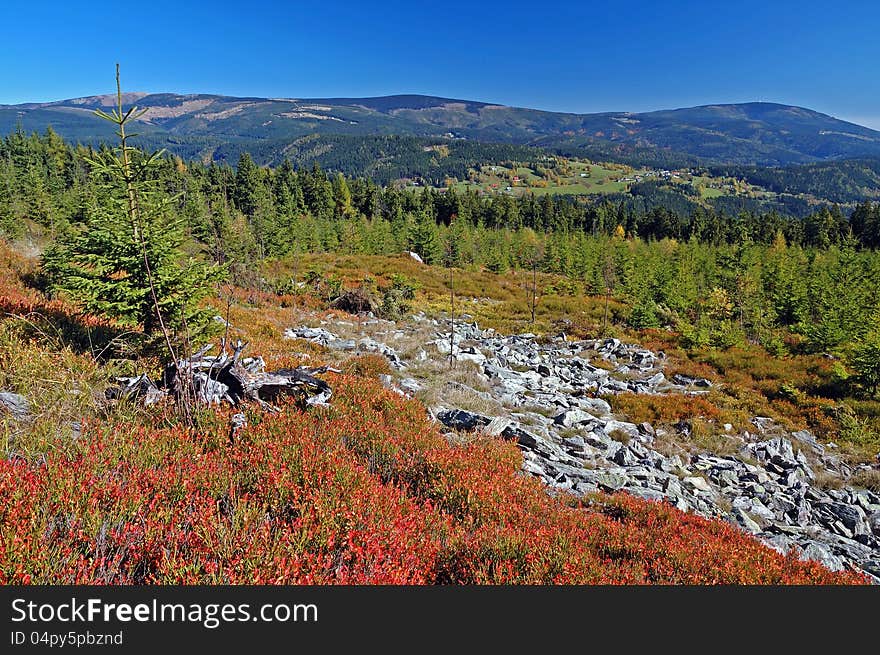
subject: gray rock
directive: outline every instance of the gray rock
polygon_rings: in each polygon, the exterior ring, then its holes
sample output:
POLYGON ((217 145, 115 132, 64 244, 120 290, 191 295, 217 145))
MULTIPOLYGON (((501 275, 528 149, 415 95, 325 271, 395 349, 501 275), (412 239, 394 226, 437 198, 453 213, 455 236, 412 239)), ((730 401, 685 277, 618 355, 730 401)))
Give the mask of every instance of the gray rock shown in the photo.
POLYGON ((639 461, 649 459, 653 451, 650 450, 638 440, 631 440, 627 447, 628 449, 639 461))
POLYGON ((782 534, 778 534, 768 537, 762 538, 762 541, 768 546, 783 555, 787 555, 793 546, 797 544, 790 538, 782 534))
POLYGON ((733 511, 735 517, 737 521, 744 529, 753 534, 757 534, 761 532, 762 528, 747 512, 740 508, 735 508, 733 511))
POLYGON ((621 447, 610 458, 613 462, 626 467, 634 466, 639 463, 639 458, 627 447, 621 447))
POLYGON ((580 436, 576 436, 574 437, 570 437, 563 439, 563 444, 567 447, 577 450, 582 451, 586 445, 585 440, 580 436))
POLYGON ((868 517, 868 523, 872 533, 873 534, 878 537, 880 537, 880 511, 876 511, 868 517))
MULTIPOLYGON (((637 465, 633 465, 627 468, 627 475, 632 478, 642 481, 646 484, 650 484, 655 481, 655 477, 654 472, 643 466, 637 465)), ((660 490, 664 487, 658 482, 655 486, 660 490)))
POLYGON ((797 513, 798 505, 782 493, 771 495, 769 502, 770 507, 776 511, 777 518, 784 520, 785 517, 780 516, 792 512, 797 513))
POLYGON ((616 491, 624 487, 629 481, 625 476, 606 471, 601 471, 596 477, 596 481, 601 489, 611 492, 616 491))
POLYGON ((807 445, 818 455, 824 455, 825 451, 824 447, 819 443, 813 433, 808 430, 802 430, 791 433, 791 437, 807 445))
POLYGON ((846 568, 842 559, 834 555, 828 547, 812 540, 803 550, 800 559, 816 561, 832 571, 841 571, 846 568))
POLYGON ((554 417, 554 422, 565 427, 569 428, 586 422, 595 420, 594 416, 579 409, 570 409, 554 417))
POLYGON ((679 457, 676 455, 669 458, 663 458, 660 463, 660 469, 668 473, 676 473, 683 468, 683 463, 679 457))
POLYGON ((615 432, 621 432, 632 438, 638 438, 640 435, 638 427, 635 424, 611 419, 605 423, 602 429, 606 434, 611 435, 615 432))
POLYGON ((800 469, 797 468, 788 470, 784 475, 780 476, 779 482, 784 486, 791 487, 795 487, 803 484, 805 477, 805 473, 800 469))
POLYGON ((691 512, 692 508, 684 498, 678 498, 675 503, 675 507, 679 510, 683 512, 691 512))
POLYGON ((682 490, 679 482, 677 478, 671 476, 663 480, 662 486, 667 495, 673 498, 678 498, 682 497, 682 490))
POLYGON ((334 339, 329 341, 325 344, 330 350, 347 351, 354 351, 358 347, 354 339, 334 339))
POLYGON ((391 375, 385 374, 379 375, 379 379, 383 386, 388 389, 400 395, 405 396, 406 392, 396 384, 394 380, 391 375))
POLYGON ((491 436, 495 436, 502 435, 513 426, 513 422, 511 419, 504 417, 494 417, 483 430, 486 435, 491 436))
POLYGON ((463 349, 455 355, 456 360, 461 361, 470 361, 480 365, 486 361, 486 357, 479 351, 475 348, 472 347, 463 349))
POLYGON ((580 397, 578 400, 578 405, 595 416, 602 417, 607 416, 611 414, 611 407, 608 402, 600 398, 584 397, 580 397))
POLYGON ((23 421, 28 419, 30 415, 30 405, 27 399, 23 396, 17 393, 2 391, 0 394, 0 415, 5 414, 10 414, 14 420, 23 421))
POLYGON ((768 417, 754 416, 751 421, 761 432, 765 432, 772 428, 775 424, 775 422, 772 418, 768 417))
POLYGON ((619 442, 615 442, 611 437, 601 432, 589 432, 582 435, 586 443, 596 448, 605 449, 612 447, 612 444, 618 444, 615 448, 619 446, 619 442))
POLYGON ((604 457, 610 461, 614 461, 617 453, 625 448, 624 444, 614 440, 610 440, 607 445, 606 449, 604 453, 604 457))
POLYGON ((595 493, 599 491, 599 486, 588 482, 578 482, 575 486, 575 492, 582 495, 590 494, 595 493))
POLYGON ((622 381, 614 379, 609 379, 603 381, 599 387, 602 393, 613 393, 611 394, 625 393, 631 391, 630 385, 622 381))
POLYGON ((734 509, 740 509, 749 513, 750 515, 759 517, 767 521, 775 519, 775 515, 773 511, 768 508, 757 498, 749 498, 741 496, 736 498, 732 503, 734 509))
POLYGON ((636 496, 645 500, 657 502, 665 501, 667 498, 662 492, 647 488, 635 486, 631 487, 625 487, 623 490, 632 495, 636 496))
POLYGON ((398 384, 400 388, 408 394, 413 395, 419 392, 423 387, 418 381, 413 378, 405 378, 400 380, 398 384))
POLYGON ((298 338, 303 339, 326 346, 330 341, 337 340, 337 336, 323 328, 312 328, 304 327, 290 328, 286 329, 283 334, 284 337, 290 339, 298 338))
MULTIPOLYGON (((403 364, 400 359, 396 351, 392 348, 369 337, 361 338, 357 343, 357 350, 364 352, 371 352, 380 354, 384 356, 389 360, 390 364, 396 368, 402 368, 403 364)), ((329 347, 336 349, 333 345, 337 342, 330 342, 329 347)), ((347 350, 348 341, 345 342, 346 347, 337 349, 347 350)))
POLYGON ((696 477, 686 477, 682 479, 683 483, 696 490, 706 492, 711 492, 713 487, 702 477, 694 476, 696 477))
POLYGON ((870 528, 868 525, 864 511, 860 507, 839 502, 833 502, 823 505, 836 519, 846 527, 848 532, 853 535, 870 533, 870 528))
POLYGON ((704 378, 698 378, 687 376, 680 374, 675 374, 672 378, 673 382, 679 385, 687 387, 694 386, 707 389, 713 386, 712 382, 704 378))
POLYGON ((736 473, 732 470, 727 469, 714 471, 715 474, 709 473, 721 486, 738 487, 739 479, 736 473))
POLYGON ((449 409, 441 408, 435 414, 436 418, 444 425, 453 429, 465 431, 472 431, 479 427, 486 426, 491 422, 491 418, 474 413, 459 409, 449 409))

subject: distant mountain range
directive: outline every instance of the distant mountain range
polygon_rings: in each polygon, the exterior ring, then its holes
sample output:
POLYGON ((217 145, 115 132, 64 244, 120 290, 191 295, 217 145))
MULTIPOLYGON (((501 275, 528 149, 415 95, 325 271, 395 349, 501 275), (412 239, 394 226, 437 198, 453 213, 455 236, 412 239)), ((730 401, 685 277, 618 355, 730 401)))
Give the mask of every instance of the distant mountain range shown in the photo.
MULTIPOLYGON (((406 137, 405 148, 419 150, 425 147, 425 140, 495 144, 540 148, 560 153, 636 163, 709 164, 776 166, 863 157, 880 157, 880 132, 804 108, 771 103, 722 104, 642 113, 612 112, 588 114, 562 113, 419 95, 400 95, 369 98, 241 98, 225 96, 127 93, 124 101, 147 110, 138 129, 145 147, 165 147, 185 158, 230 159, 246 149, 263 163, 276 163, 286 156, 322 153, 332 149, 354 151, 372 143, 364 152, 381 157, 383 150, 374 142, 390 143, 389 137, 406 137)), ((20 125, 26 132, 44 130, 49 125, 69 141, 94 143, 112 139, 112 130, 91 112, 115 104, 114 94, 42 103, 0 105, 0 133, 8 133, 20 125)))

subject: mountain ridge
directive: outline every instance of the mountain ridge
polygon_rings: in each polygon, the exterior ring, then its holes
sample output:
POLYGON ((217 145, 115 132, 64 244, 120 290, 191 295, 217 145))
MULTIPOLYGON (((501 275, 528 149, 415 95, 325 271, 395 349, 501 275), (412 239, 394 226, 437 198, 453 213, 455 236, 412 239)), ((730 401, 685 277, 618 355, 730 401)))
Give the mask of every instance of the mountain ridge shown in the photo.
MULTIPOLYGON (((364 97, 306 98, 271 98, 197 94, 127 92, 122 102, 147 110, 140 122, 142 136, 152 145, 164 147, 178 154, 197 151, 202 158, 213 158, 219 146, 233 143, 244 149, 267 143, 278 145, 267 150, 263 163, 275 163, 285 147, 304 137, 346 136, 360 138, 390 135, 531 146, 569 154, 618 151, 637 158, 639 152, 671 154, 696 163, 778 166, 863 157, 880 157, 880 132, 807 108, 771 102, 722 103, 640 112, 569 113, 517 107, 471 100, 412 94, 364 97)), ((48 124, 66 139, 95 143, 110 137, 112 130, 91 117, 90 111, 115 105, 114 93, 47 102, 0 105, 0 129, 8 133, 20 125, 27 131, 43 131, 48 124)))

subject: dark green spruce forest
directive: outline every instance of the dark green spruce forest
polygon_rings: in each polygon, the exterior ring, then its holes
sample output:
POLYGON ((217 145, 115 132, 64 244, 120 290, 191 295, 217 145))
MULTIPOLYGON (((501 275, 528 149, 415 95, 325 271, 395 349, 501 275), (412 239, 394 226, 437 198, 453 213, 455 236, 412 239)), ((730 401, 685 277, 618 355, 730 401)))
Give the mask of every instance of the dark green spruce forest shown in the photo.
MULTIPOLYGON (((269 260, 293 260, 306 253, 393 255, 409 250, 419 254, 427 263, 500 273, 517 268, 564 275, 566 282, 556 284, 560 293, 612 294, 630 308, 614 318, 632 328, 674 327, 687 345, 725 348, 738 343, 758 343, 777 353, 793 347, 812 352, 875 348, 880 342, 878 287, 880 280, 880 203, 862 202, 849 212, 827 205, 802 218, 778 213, 729 213, 696 207, 689 214, 656 204, 649 211, 622 200, 560 196, 481 196, 474 192, 381 186, 366 178, 329 174, 317 166, 298 170, 287 160, 276 168, 258 167, 246 152, 235 167, 214 163, 207 165, 165 155, 157 163, 159 191, 167 199, 162 220, 180 231, 179 245, 192 255, 225 268, 237 283, 281 289, 295 280, 266 280, 254 274, 256 264, 269 260)), ((90 164, 100 152, 85 146, 71 147, 50 129, 43 134, 14 132, 0 141, 0 230, 10 240, 31 235, 48 245, 50 254, 89 230, 105 200, 101 176, 90 164)))

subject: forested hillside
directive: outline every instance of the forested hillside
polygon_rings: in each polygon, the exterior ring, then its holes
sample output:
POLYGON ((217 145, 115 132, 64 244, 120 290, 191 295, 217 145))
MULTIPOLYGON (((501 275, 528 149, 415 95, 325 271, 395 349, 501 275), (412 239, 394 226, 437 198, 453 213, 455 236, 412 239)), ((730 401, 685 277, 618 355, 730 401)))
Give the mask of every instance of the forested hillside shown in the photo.
MULTIPOLYGON (((443 189, 381 186, 370 178, 328 173, 316 165, 301 170, 287 160, 276 168, 258 167, 248 153, 240 154, 236 167, 214 162, 207 165, 166 156, 161 180, 197 237, 209 229, 224 231, 237 216, 246 219, 246 231, 236 230, 237 244, 229 241, 228 249, 246 248, 248 240, 256 242, 264 256, 288 253, 294 233, 306 228, 305 244, 317 243, 308 233, 323 234, 340 228, 366 230, 357 220, 379 221, 369 228, 382 231, 384 223, 435 224, 439 229, 452 223, 454 217, 475 228, 516 231, 525 228, 550 235, 575 231, 590 235, 611 235, 620 228, 625 236, 655 240, 667 237, 717 245, 747 241, 771 244, 780 232, 790 245, 823 247, 853 238, 856 245, 876 242, 878 226, 875 207, 864 203, 852 224, 842 210, 827 205, 801 219, 794 213, 716 210, 687 197, 695 192, 688 187, 672 192, 666 184, 647 181, 633 185, 629 194, 588 197, 557 195, 492 195, 443 189), (344 219, 357 219, 351 226, 344 219)), ((8 235, 20 235, 27 219, 48 227, 52 233, 63 233, 68 226, 83 222, 96 195, 88 161, 96 151, 86 146, 71 147, 50 129, 43 136, 13 132, 0 143, 0 220, 8 235)), ((402 245, 407 232, 394 228, 391 249, 402 245)), ((726 201, 735 207, 737 198, 731 196, 726 201)), ((332 237, 318 239, 327 247, 332 237)), ((741 199, 745 209, 749 208, 748 198, 741 199)), ((548 267, 559 265, 547 260, 548 267)))
MULTIPOLYGON (((423 405, 386 389, 399 354, 369 337, 360 341, 384 354, 345 354, 345 338, 317 344, 287 336, 291 321, 324 316, 334 327, 378 325, 379 319, 342 313, 371 310, 399 335, 424 329, 406 322, 454 313, 503 334, 528 332, 537 344, 557 333, 638 340, 659 352, 635 350, 668 366, 675 393, 629 393, 642 383, 626 365, 614 369, 613 411, 633 424, 605 415, 607 447, 615 449, 621 426, 656 433, 658 456, 697 491, 710 484, 675 466, 681 452, 722 452, 749 430, 772 423, 787 431, 813 430, 840 452, 834 473, 814 483, 817 513, 840 487, 849 513, 861 490, 879 488, 872 462, 880 445, 880 252, 880 205, 864 202, 850 213, 826 206, 801 218, 784 214, 716 211, 702 203, 675 205, 662 184, 643 182, 631 196, 515 195, 391 185, 284 162, 276 168, 260 167, 244 152, 235 166, 132 153, 128 166, 149 172, 129 205, 120 150, 69 145, 53 132, 28 136, 18 130, 0 142, 0 231, 31 258, 0 249, 5 284, 0 295, 0 385, 40 410, 36 416, 2 415, 9 428, 0 494, 5 500, 0 522, 30 536, 2 551, 0 582, 409 582, 859 582, 829 550, 826 558, 841 574, 778 555, 729 527, 623 494, 560 501, 517 473, 524 457, 513 445, 490 439, 448 443, 425 418, 423 405), (256 404, 240 414, 115 404, 110 378, 120 372, 172 376, 158 355, 165 347, 189 353, 224 328, 240 349, 248 342, 279 371, 342 371, 328 378, 340 390, 325 409, 256 404), (51 530, 34 498, 48 498, 70 528, 51 530), (223 539, 247 561, 197 532, 232 517, 223 539), (308 507, 326 507, 326 518, 302 519, 308 507), (703 398, 689 393, 693 381, 712 388, 703 398), (70 489, 87 488, 83 513, 70 489), (182 492, 172 479, 191 480, 196 487, 182 492), (313 472, 289 479, 287 466, 313 472), (313 451, 315 431, 324 435, 320 452, 313 451), (248 424, 242 439, 227 427, 248 424), (714 558, 708 564, 688 544, 714 558)), ((408 355, 422 367, 421 398, 501 408, 480 386, 480 370, 430 361, 423 335, 408 355)), ((870 538, 857 553, 831 517, 838 545, 872 572, 870 538)), ((570 441, 577 432, 565 414, 537 415, 570 441)), ((619 490, 624 482, 603 476, 601 490, 619 490)), ((609 451, 639 476, 639 464, 609 451)), ((577 401, 602 407, 606 400, 584 396, 577 401)), ((858 515, 853 529, 866 530, 867 519, 858 515)), ((630 441, 625 453, 649 452, 630 441)), ((541 444, 526 430, 520 443, 541 444)), ((662 371, 650 384, 668 384, 662 371)), ((746 515, 753 534, 763 528, 746 515)), ((722 498, 711 512, 725 512, 722 498)))
MULTIPOLYGON (((627 320, 638 327, 674 325, 696 343, 734 344, 739 340, 760 341, 780 348, 789 330, 802 336, 805 346, 817 351, 847 347, 869 334, 876 308, 879 256, 871 249, 880 242, 880 204, 862 203, 848 218, 840 210, 824 208, 801 219, 772 212, 767 214, 714 212, 698 205, 689 212, 657 205, 648 210, 630 203, 559 196, 489 196, 432 189, 381 187, 368 179, 329 175, 317 166, 299 171, 287 161, 276 169, 259 167, 244 153, 235 168, 215 163, 206 165, 170 157, 158 162, 161 182, 177 220, 190 236, 189 250, 200 250, 207 259, 230 267, 241 280, 253 275, 254 265, 265 260, 292 258, 311 251, 392 256, 410 249, 429 263, 498 271, 530 269, 565 275, 572 285, 589 293, 611 292, 630 299, 634 310, 627 320)), ((69 243, 90 226, 102 197, 100 180, 89 167, 95 153, 84 147, 71 148, 52 132, 26 137, 18 131, 0 142, 0 226, 9 238, 30 236, 44 245, 69 243)))
POLYGON ((861 159, 857 160, 818 163, 778 168, 756 167, 716 167, 711 169, 714 174, 737 176, 778 193, 790 193, 809 194, 815 197, 843 203, 877 198, 880 193, 880 159, 861 159))
MULTIPOLYGON (((222 159, 231 147, 235 155, 248 150, 259 163, 280 164, 289 149, 304 137, 328 149, 357 151, 361 140, 372 142, 376 136, 438 137, 451 143, 462 140, 482 144, 511 144, 543 147, 552 152, 644 165, 675 167, 703 163, 774 166, 880 155, 880 132, 801 107, 762 102, 712 105, 638 113, 624 111, 583 114, 544 111, 474 101, 414 95, 403 95, 368 98, 242 98, 205 94, 129 93, 125 99, 147 110, 136 122, 145 146, 164 147, 184 158, 222 159)), ((112 136, 112 132, 92 119, 91 110, 112 106, 116 99, 106 95, 18 105, 0 105, 0 132, 5 133, 20 125, 27 131, 44 129, 49 124, 70 141, 97 144, 112 136)), ((350 175, 360 171, 344 169, 350 175)))

